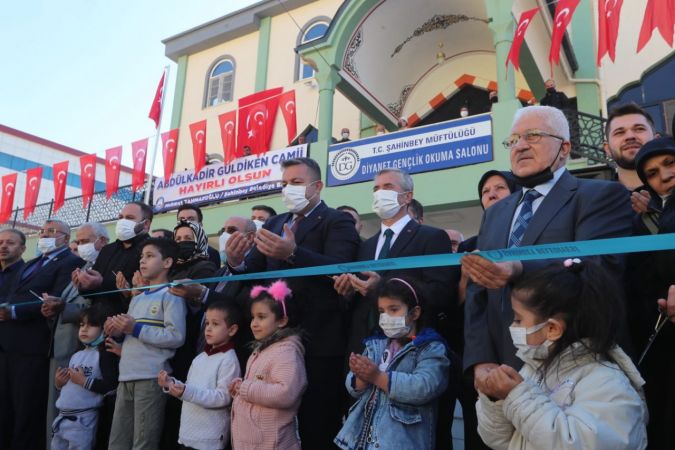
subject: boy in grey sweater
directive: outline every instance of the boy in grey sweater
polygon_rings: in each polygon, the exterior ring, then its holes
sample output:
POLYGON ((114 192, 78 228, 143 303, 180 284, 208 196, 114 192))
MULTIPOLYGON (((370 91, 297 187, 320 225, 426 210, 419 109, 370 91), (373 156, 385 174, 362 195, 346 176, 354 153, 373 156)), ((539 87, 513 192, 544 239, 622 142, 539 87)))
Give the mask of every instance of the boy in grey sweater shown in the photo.
MULTIPOLYGON (((168 361, 185 341, 185 328, 186 307, 183 299, 169 293, 168 286, 149 289, 133 297, 127 313, 111 317, 106 323, 106 332, 114 336, 124 337, 119 370, 119 381, 109 445, 109 450, 148 449, 158 449, 161 437, 166 399, 156 381, 157 372, 164 370, 170 373, 171 369, 168 361)), ((150 286, 167 283, 169 272, 178 254, 178 246, 173 240, 150 238, 143 244, 140 262, 140 273, 150 286)))
POLYGON ((53 434, 51 441, 51 449, 56 450, 77 448, 82 449, 93 448, 96 436, 98 410, 103 403, 104 395, 113 393, 118 383, 118 357, 103 347, 103 324, 106 318, 105 311, 94 306, 81 313, 78 337, 85 348, 77 352, 71 357, 68 367, 57 367, 55 375, 55 386, 61 393, 56 403, 59 413, 51 425, 53 434))

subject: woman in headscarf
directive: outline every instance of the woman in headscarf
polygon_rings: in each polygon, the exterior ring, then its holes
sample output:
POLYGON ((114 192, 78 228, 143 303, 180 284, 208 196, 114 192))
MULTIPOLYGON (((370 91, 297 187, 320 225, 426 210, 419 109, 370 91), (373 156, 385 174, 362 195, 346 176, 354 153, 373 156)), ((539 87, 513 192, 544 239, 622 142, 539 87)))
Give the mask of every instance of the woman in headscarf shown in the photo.
POLYGON ((213 276, 217 269, 213 263, 209 261, 208 248, 208 238, 202 227, 199 223, 187 221, 179 221, 173 231, 174 239, 179 244, 179 255, 170 275, 170 280, 193 279, 199 279, 213 276))

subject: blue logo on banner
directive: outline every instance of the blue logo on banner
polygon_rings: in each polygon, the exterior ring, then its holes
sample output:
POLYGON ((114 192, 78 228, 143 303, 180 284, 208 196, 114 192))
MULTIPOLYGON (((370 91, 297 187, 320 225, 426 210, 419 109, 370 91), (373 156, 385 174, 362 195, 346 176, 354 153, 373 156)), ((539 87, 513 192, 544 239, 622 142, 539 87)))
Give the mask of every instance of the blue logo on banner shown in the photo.
POLYGON ((398 168, 412 174, 440 170, 485 162, 493 160, 492 132, 491 115, 485 114, 467 118, 405 130, 385 135, 330 146, 328 156, 327 185, 332 186, 344 185, 372 180, 381 169, 398 168))

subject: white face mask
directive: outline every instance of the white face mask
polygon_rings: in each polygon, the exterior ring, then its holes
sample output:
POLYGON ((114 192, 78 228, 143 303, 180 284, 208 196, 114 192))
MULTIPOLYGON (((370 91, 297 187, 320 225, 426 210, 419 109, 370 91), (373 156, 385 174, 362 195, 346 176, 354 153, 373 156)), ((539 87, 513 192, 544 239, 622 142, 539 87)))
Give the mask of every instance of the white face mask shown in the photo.
POLYGON ((379 325, 387 337, 394 339, 405 337, 410 333, 411 326, 406 324, 406 316, 392 316, 385 313, 381 313, 379 319, 379 325))
POLYGON ((548 320, 529 328, 521 327, 509 327, 509 329, 514 346, 518 349, 516 356, 525 361, 530 359, 535 360, 541 360, 548 357, 550 345, 554 342, 548 340, 538 345, 529 345, 527 342, 527 336, 540 330, 548 324, 548 320))
POLYGON ((309 199, 306 198, 306 192, 307 186, 303 185, 295 185, 287 184, 282 190, 281 197, 282 195, 282 201, 287 209, 292 213, 298 213, 305 209, 310 204, 309 199))
POLYGON ((344 131, 341 135, 343 139, 345 139, 349 138, 349 133, 345 132, 344 131))
POLYGON ((467 117, 469 115, 468 112, 469 111, 463 110, 460 111, 460 116, 463 117, 467 117))
POLYGON ((140 233, 142 227, 137 231, 138 227, 142 222, 139 223, 132 220, 126 219, 119 219, 116 224, 116 234, 119 240, 124 241, 128 241, 132 239, 140 233))
POLYGON ((95 243, 87 243, 78 245, 78 253, 82 259, 86 261, 91 263, 95 262, 98 256, 99 252, 95 247, 95 243))
POLYGON ((253 221, 255 225, 257 230, 260 230, 263 226, 265 222, 255 219, 257 220, 253 220, 253 221))
POLYGON ((38 249, 43 255, 51 252, 56 249, 56 238, 50 237, 45 237, 43 238, 39 238, 37 245, 38 249))
POLYGON ((377 134, 375 135, 380 136, 385 134, 385 132, 383 131, 379 131, 375 133, 377 134))
POLYGON ((221 259, 221 262, 226 263, 227 259, 226 250, 226 244, 230 237, 231 237, 231 233, 224 232, 220 235, 219 240, 219 251, 221 259))
POLYGON ((398 197, 401 193, 391 190, 381 189, 374 192, 373 197, 372 210, 382 219, 389 219, 395 216, 399 211, 403 205, 399 204, 398 197))

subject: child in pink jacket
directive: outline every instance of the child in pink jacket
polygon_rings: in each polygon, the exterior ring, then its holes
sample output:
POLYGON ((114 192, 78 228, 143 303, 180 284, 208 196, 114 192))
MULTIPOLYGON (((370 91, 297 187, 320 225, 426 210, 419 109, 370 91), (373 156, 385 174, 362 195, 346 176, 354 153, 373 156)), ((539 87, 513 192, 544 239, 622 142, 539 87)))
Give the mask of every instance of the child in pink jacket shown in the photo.
POLYGON ((230 393, 233 399, 231 423, 232 450, 251 450, 266 449, 293 450, 301 448, 297 428, 297 413, 307 382, 304 361, 304 348, 299 335, 299 330, 292 327, 293 303, 290 290, 284 281, 277 281, 267 288, 262 286, 255 286, 251 292, 251 327, 255 340, 252 354, 248 360, 244 379, 238 378, 233 380, 229 386, 230 393))

